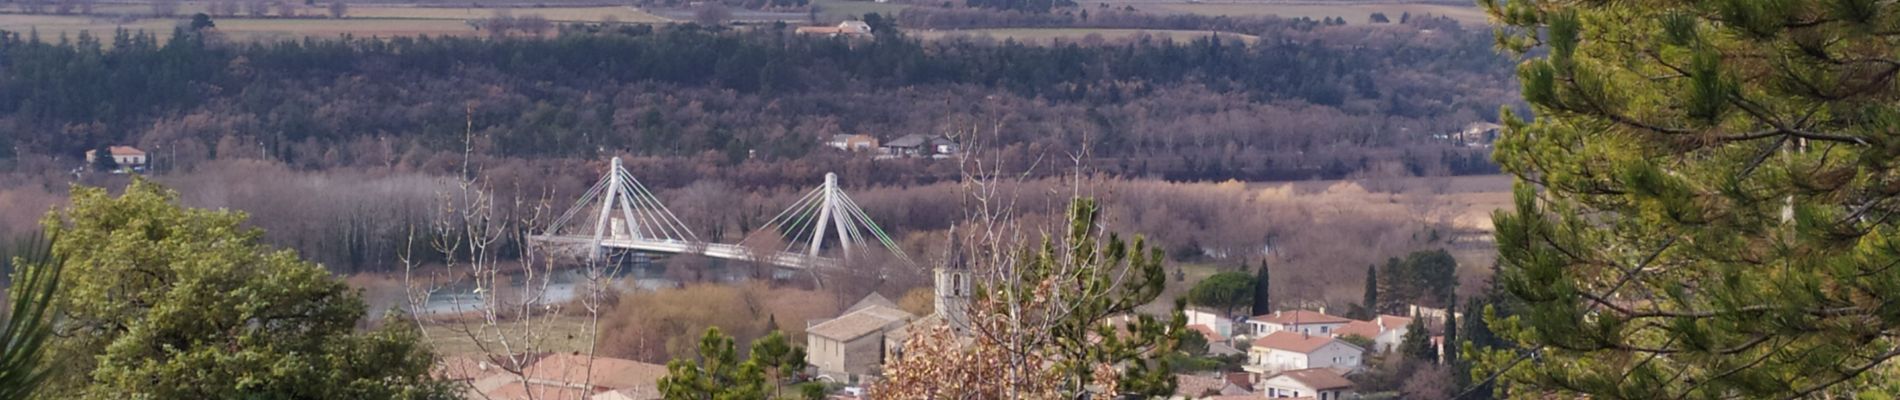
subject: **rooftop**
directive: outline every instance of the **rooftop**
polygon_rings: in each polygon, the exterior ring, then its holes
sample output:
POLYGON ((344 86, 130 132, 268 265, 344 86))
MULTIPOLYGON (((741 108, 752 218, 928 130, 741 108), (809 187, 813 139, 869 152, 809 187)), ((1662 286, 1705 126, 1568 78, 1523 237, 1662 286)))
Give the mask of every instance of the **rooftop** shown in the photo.
MULTIPOLYGON (((1310 353, 1330 343, 1337 341, 1337 339, 1329 336, 1303 334, 1289 331, 1279 331, 1253 341, 1254 347, 1280 350, 1301 353, 1310 353)), ((1352 346, 1349 342, 1344 344, 1352 346)))
POLYGON ((1379 325, 1373 322, 1359 321, 1354 320, 1343 326, 1333 330, 1334 334, 1341 337, 1352 335, 1370 339, 1378 337, 1383 331, 1379 325))
POLYGON ((1354 320, 1346 318, 1317 312, 1302 310, 1295 310, 1291 311, 1277 311, 1271 314, 1258 315, 1250 318, 1251 321, 1255 321, 1283 325, 1324 324, 1347 323, 1354 320))
POLYGON ((603 357, 592 357, 593 361, 591 368, 588 364, 588 356, 572 353, 560 353, 547 356, 524 369, 524 374, 534 381, 561 382, 578 385, 584 383, 592 386, 613 389, 619 389, 643 386, 653 386, 668 373, 665 366, 629 360, 603 357))
POLYGON ((1277 376, 1285 376, 1315 390, 1343 389, 1353 386, 1353 382, 1328 368, 1315 368, 1280 372, 1277 376))
POLYGON ((912 315, 901 310, 876 305, 872 305, 845 314, 837 318, 812 326, 807 329, 808 334, 841 341, 849 341, 884 329, 892 324, 910 319, 912 315))

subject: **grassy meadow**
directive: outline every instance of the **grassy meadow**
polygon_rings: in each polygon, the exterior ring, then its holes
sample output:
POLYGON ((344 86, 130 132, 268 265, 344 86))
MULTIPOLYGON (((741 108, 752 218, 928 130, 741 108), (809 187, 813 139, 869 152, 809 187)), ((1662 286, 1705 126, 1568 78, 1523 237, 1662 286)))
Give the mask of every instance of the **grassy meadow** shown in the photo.
POLYGON ((1258 39, 1254 36, 1202 30, 1162 30, 1116 29, 1062 28, 999 28, 997 29, 980 29, 925 31, 911 32, 912 35, 932 40, 959 37, 990 37, 998 40, 1011 39, 1025 43, 1046 44, 1059 40, 1067 42, 1077 42, 1085 39, 1090 35, 1099 35, 1103 40, 1114 41, 1131 38, 1144 33, 1159 38, 1165 37, 1180 41, 1218 34, 1226 38, 1237 38, 1250 44, 1258 39))
POLYGON ((1476 7, 1431 4, 1304 4, 1264 3, 1132 3, 1137 9, 1154 12, 1226 16, 1254 16, 1275 15, 1288 18, 1305 17, 1318 20, 1328 17, 1342 17, 1352 24, 1370 24, 1370 15, 1375 12, 1383 12, 1395 23, 1404 12, 1416 15, 1432 14, 1450 17, 1462 24, 1480 26, 1488 24, 1484 12, 1476 7))
MULTIPOLYGON (((667 19, 630 7, 611 6, 538 7, 526 8, 430 7, 384 4, 357 4, 349 6, 345 19, 331 19, 325 6, 296 6, 293 12, 303 18, 213 17, 218 29, 229 39, 244 41, 293 39, 347 35, 366 37, 473 35, 479 33, 468 21, 491 17, 504 10, 516 16, 539 15, 553 22, 587 22, 662 23, 667 19)), ((108 37, 117 29, 154 32, 162 38, 168 36, 173 28, 188 21, 187 15, 207 11, 211 2, 186 2, 179 6, 179 17, 122 19, 105 15, 137 15, 151 12, 150 5, 130 4, 103 4, 94 8, 94 15, 29 15, 14 13, 0 13, 0 30, 26 33, 36 31, 43 40, 55 41, 63 35, 70 38, 85 30, 96 36, 108 37)), ((0 7, 0 12, 16 12, 12 7, 0 7)), ((279 10, 272 9, 271 16, 279 15, 279 10)))

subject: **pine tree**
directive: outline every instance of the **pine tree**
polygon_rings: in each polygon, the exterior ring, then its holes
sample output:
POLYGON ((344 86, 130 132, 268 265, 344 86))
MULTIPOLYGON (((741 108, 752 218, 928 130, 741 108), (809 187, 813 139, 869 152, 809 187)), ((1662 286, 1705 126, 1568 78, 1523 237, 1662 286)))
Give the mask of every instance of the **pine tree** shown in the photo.
POLYGON ((442 399, 457 397, 451 385, 429 377, 434 358, 414 324, 391 319, 372 330, 356 329, 368 313, 361 294, 318 265, 263 243, 263 232, 248 227, 243 213, 177 207, 176 193, 141 178, 135 179, 117 198, 100 188, 75 187, 70 206, 46 217, 48 231, 59 236, 51 250, 65 265, 56 302, 61 318, 47 358, 63 371, 44 388, 51 398, 327 398, 442 399))
POLYGON ((13 271, 7 293, 8 301, 6 313, 0 313, 0 349, 0 400, 24 400, 32 398, 53 371, 45 359, 47 341, 53 334, 51 306, 59 287, 59 274, 62 268, 61 262, 51 254, 49 243, 26 242, 19 245, 16 250, 0 249, 0 270, 13 271))
POLYGON ((1267 261, 1263 259, 1258 267, 1255 280, 1251 311, 1252 315, 1261 315, 1270 314, 1272 311, 1270 295, 1270 272, 1267 261))
POLYGON ((1533 119, 1506 108, 1494 156, 1504 171, 1517 177, 1515 205, 1495 219, 1502 271, 1500 282, 1514 297, 1516 315, 1490 326, 1523 349, 1490 351, 1477 359, 1488 371, 1504 371, 1505 386, 1567 397, 1628 398, 1800 398, 1840 396, 1881 380, 1864 373, 1891 370, 1900 323, 1892 305, 1900 302, 1900 221, 1893 183, 1900 174, 1895 132, 1900 130, 1900 58, 1896 58, 1900 4, 1867 0, 1667 2, 1514 1, 1480 0, 1499 27, 1499 46, 1525 59, 1517 73, 1533 119))

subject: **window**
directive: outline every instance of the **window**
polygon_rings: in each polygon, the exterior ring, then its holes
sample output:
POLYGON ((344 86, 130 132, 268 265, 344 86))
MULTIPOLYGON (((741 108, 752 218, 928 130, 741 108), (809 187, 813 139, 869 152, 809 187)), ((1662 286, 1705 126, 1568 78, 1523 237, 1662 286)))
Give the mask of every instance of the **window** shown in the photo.
POLYGON ((964 296, 965 288, 963 284, 962 274, 958 273, 951 273, 952 281, 952 292, 954 296, 960 297, 964 296))

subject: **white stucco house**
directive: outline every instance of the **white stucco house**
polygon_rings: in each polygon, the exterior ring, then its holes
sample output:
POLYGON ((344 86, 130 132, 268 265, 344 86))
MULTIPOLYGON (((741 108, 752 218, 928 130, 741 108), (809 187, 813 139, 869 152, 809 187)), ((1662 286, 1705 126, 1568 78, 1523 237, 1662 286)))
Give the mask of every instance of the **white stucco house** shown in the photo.
POLYGON ((1234 336, 1237 333, 1234 331, 1235 321, 1219 313, 1191 307, 1184 311, 1188 325, 1199 325, 1207 327, 1220 337, 1225 338, 1234 336))
POLYGON ((1300 310, 1276 311, 1271 314, 1258 315, 1250 318, 1247 322, 1255 336, 1269 335, 1276 332, 1287 331, 1312 335, 1333 336, 1333 331, 1342 327, 1353 320, 1320 312, 1300 310))
POLYGON ((1257 392, 1268 398, 1308 398, 1318 400, 1337 400, 1355 397, 1352 388, 1354 383, 1334 370, 1323 368, 1285 371, 1261 380, 1256 386, 1261 390, 1257 392))
POLYGON ((1352 321, 1335 331, 1335 336, 1342 337, 1354 335, 1373 340, 1375 347, 1367 350, 1378 352, 1386 352, 1391 351, 1401 342, 1408 331, 1412 318, 1401 317, 1388 315, 1380 315, 1371 321, 1352 321))
POLYGON ((1242 368, 1248 372, 1260 375, 1269 375, 1285 371, 1319 368, 1328 368, 1340 373, 1355 371, 1361 366, 1364 349, 1343 340, 1331 336, 1306 334, 1283 330, 1269 334, 1256 340, 1248 351, 1247 363, 1242 368))

